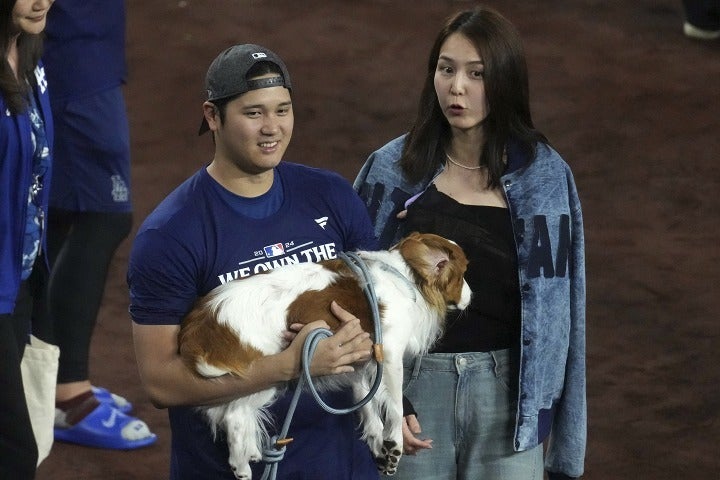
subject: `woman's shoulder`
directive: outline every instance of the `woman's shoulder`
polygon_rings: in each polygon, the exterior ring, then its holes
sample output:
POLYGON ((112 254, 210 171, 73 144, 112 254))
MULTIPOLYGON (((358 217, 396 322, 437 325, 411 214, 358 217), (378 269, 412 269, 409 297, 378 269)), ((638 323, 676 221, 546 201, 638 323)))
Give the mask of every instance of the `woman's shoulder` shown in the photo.
POLYGON ((569 166, 558 151, 548 143, 542 142, 537 142, 534 147, 534 155, 531 157, 528 153, 528 149, 523 149, 517 145, 509 146, 508 149, 509 172, 517 170, 523 171, 528 169, 533 170, 540 169, 544 170, 551 169, 569 170, 569 166))
POLYGON ((357 188, 361 182, 375 182, 390 177, 394 178, 401 174, 400 161, 405 141, 405 134, 390 141, 370 154, 361 169, 355 182, 357 188))
POLYGON ((536 147, 536 158, 540 158, 545 161, 552 162, 560 162, 564 163, 564 160, 558 151, 554 147, 547 143, 539 142, 536 147))
POLYGON ((390 161, 398 161, 401 156, 407 134, 404 134, 388 142, 371 154, 371 158, 376 157, 374 158, 390 161))
POLYGON ((539 143, 537 149, 534 163, 538 163, 543 169, 554 173, 570 181, 573 181, 573 173, 570 165, 555 148, 548 144, 544 143, 539 143))

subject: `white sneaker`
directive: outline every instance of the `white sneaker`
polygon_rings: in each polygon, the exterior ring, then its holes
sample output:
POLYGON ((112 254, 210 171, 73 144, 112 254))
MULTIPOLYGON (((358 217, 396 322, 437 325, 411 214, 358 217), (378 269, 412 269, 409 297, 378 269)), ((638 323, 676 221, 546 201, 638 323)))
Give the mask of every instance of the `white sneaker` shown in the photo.
POLYGON ((685 22, 683 28, 684 33, 687 37, 695 39, 704 40, 714 40, 720 38, 720 30, 705 30, 694 26, 688 22, 685 22))

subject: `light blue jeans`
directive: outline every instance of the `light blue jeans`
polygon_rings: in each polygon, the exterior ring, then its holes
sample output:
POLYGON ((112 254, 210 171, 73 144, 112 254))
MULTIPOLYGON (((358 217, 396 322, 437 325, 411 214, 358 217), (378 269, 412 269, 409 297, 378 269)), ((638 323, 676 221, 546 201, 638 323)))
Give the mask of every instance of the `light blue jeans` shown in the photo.
POLYGON ((433 449, 420 451, 416 456, 403 455, 394 479, 401 480, 543 480, 543 445, 524 452, 515 452, 513 448, 513 436, 517 403, 516 381, 518 374, 511 361, 510 349, 485 353, 431 354, 405 364, 403 386, 404 393, 415 407, 422 430, 420 437, 433 439, 433 449))

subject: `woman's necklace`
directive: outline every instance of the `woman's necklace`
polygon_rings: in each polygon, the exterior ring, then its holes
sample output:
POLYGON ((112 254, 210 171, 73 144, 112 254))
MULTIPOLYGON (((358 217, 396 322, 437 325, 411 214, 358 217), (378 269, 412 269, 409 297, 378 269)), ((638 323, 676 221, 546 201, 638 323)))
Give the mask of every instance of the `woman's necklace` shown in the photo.
POLYGON ((448 160, 453 164, 461 168, 468 170, 477 170, 483 168, 483 166, 482 165, 474 166, 467 166, 457 162, 446 152, 445 153, 445 154, 448 160))

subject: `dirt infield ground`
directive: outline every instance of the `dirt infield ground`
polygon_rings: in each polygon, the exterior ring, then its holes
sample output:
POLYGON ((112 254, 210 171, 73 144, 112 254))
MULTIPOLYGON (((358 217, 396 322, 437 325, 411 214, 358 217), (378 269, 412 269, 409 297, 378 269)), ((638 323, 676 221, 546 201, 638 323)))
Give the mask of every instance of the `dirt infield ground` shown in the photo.
MULTIPOLYGON (((720 429, 719 295, 720 227, 720 43, 698 43, 683 38, 681 1, 547 0, 516 2, 488 0, 519 27, 528 52, 534 120, 573 167, 584 208, 587 241, 588 311, 589 438, 586 480, 718 478, 720 429)), ((171 189, 211 159, 210 137, 197 138, 204 73, 213 56, 231 43, 263 43, 284 57, 293 76, 296 129, 287 159, 338 170, 351 181, 369 152, 404 132, 413 112, 431 39, 444 16, 473 2, 441 0, 376 1, 266 0, 128 0, 128 58, 131 76, 126 93, 131 122, 136 226, 171 189)), ((170 436, 165 411, 153 409, 140 387, 132 347, 124 277, 130 239, 123 244, 114 261, 93 344, 91 371, 95 383, 127 396, 161 439, 154 447, 131 452, 111 452, 57 443, 39 470, 38 480, 167 479, 170 436)))

